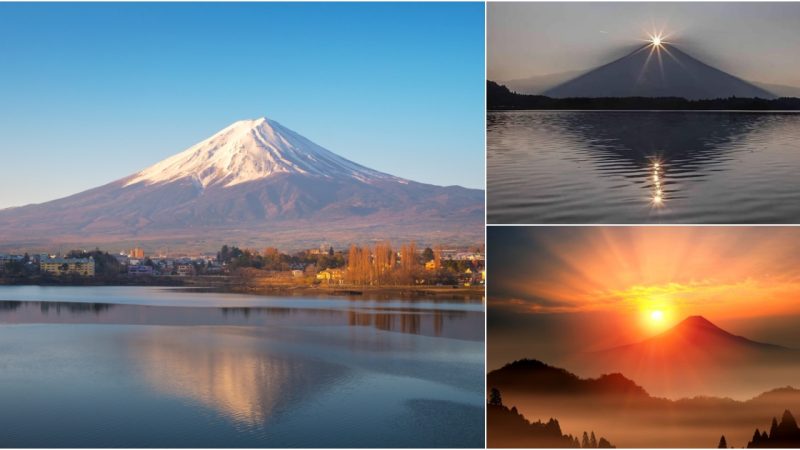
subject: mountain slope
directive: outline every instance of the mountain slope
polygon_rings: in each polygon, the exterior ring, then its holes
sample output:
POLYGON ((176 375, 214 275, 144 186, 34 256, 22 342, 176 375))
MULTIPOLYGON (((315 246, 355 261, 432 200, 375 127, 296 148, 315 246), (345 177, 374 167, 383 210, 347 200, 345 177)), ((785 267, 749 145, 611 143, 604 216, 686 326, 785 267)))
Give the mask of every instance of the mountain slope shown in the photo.
POLYGON ((473 243, 482 241, 483 191, 452 186, 444 187, 418 183, 369 169, 336 155, 276 122, 263 119, 237 122, 182 152, 131 176, 75 195, 41 204, 0 210, 0 245, 24 247, 37 246, 44 248, 56 244, 100 245, 104 243, 138 242, 148 246, 216 248, 222 241, 258 245, 268 238, 270 243, 292 246, 318 245, 321 240, 342 244, 358 240, 385 239, 473 243))
POLYGON ((680 97, 692 100, 737 97, 775 98, 774 94, 743 80, 706 64, 694 58, 673 45, 665 44, 655 48, 650 44, 637 49, 625 56, 547 90, 541 93, 546 96, 558 98, 581 97, 680 97))
POLYGON ((742 392, 752 394, 780 385, 795 383, 790 370, 800 368, 800 352, 780 346, 757 342, 728 333, 701 316, 693 316, 687 318, 666 332, 640 342, 582 355, 575 357, 575 365, 582 373, 597 374, 612 370, 621 372, 641 383, 649 392, 670 397, 698 395, 725 395, 729 392, 742 392))

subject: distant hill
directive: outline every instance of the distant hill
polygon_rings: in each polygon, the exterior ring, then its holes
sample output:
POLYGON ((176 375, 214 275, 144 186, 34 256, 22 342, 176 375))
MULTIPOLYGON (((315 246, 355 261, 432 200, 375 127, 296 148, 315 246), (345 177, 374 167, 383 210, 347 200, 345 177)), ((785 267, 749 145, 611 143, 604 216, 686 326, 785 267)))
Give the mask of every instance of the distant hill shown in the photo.
POLYGON ((553 367, 537 360, 525 359, 510 363, 499 369, 489 373, 487 377, 487 385, 494 387, 499 387, 503 389, 522 390, 526 392, 544 395, 611 395, 620 397, 631 396, 645 398, 649 397, 645 390, 619 373, 605 374, 595 379, 582 379, 564 369, 553 367))
POLYGON ((490 80, 487 84, 487 110, 494 110, 738 110, 761 111, 791 111, 800 110, 800 98, 784 98, 769 99, 734 97, 705 100, 689 100, 679 97, 592 97, 554 98, 543 95, 530 95, 513 92, 507 87, 490 80))
POLYGON ((776 97, 773 93, 706 64, 687 54, 674 45, 663 43, 659 47, 648 44, 637 49, 627 55, 545 91, 543 95, 556 98, 595 97, 676 97, 694 100, 737 97, 771 99, 776 97))
POLYGON ((571 435, 562 434, 559 422, 551 417, 547 423, 539 421, 532 423, 519 413, 514 406, 510 409, 502 405, 488 405, 487 406, 487 446, 493 448, 615 448, 604 438, 596 439, 593 430, 590 437, 584 432, 585 447, 578 438, 571 435))

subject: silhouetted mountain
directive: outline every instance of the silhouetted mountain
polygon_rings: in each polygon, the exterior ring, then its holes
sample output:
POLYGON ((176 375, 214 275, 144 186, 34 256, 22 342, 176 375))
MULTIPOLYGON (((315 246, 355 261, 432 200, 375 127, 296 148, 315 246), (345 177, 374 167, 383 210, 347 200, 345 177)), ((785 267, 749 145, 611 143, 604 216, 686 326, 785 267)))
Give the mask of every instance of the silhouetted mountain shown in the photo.
POLYGON ((734 97, 763 98, 768 99, 775 98, 774 94, 704 63, 687 54, 673 45, 664 43, 660 47, 648 44, 637 49, 625 56, 588 72, 543 92, 547 96, 558 98, 591 97, 679 97, 694 100, 734 97))
POLYGON ((756 342, 741 336, 734 335, 718 327, 702 316, 689 316, 669 330, 661 334, 638 343, 613 348, 604 352, 629 351, 645 351, 651 354, 671 354, 677 352, 685 352, 686 346, 697 347, 704 347, 712 349, 715 353, 735 351, 776 351, 781 352, 789 349, 776 345, 756 342))
POLYGON ((550 366, 538 360, 522 359, 506 365, 500 369, 490 372, 487 377, 487 383, 491 386, 496 386, 502 389, 523 389, 527 392, 534 392, 546 395, 574 394, 585 395, 602 395, 648 397, 647 391, 619 373, 606 374, 594 379, 583 379, 563 369, 550 366))
MULTIPOLYGON (((581 443, 578 438, 569 434, 563 434, 558 421, 552 418, 546 423, 539 421, 533 423, 529 421, 513 407, 509 409, 502 405, 496 405, 488 404, 487 409, 487 445, 491 448, 582 448, 581 443)), ((584 431, 585 448, 615 448, 609 441, 602 437, 598 441, 594 440, 595 436, 593 431, 591 442, 584 431)))
POLYGON ((800 430, 795 419, 789 410, 785 410, 779 424, 776 418, 773 418, 769 433, 765 431, 761 432, 756 429, 752 439, 747 445, 748 448, 800 448, 800 430))
POLYGON ((758 342, 732 334, 718 327, 703 317, 693 316, 686 319, 664 333, 636 343, 574 356, 576 370, 581 373, 592 374, 618 371, 634 379, 652 393, 661 396, 725 395, 725 393, 750 389, 765 390, 776 385, 790 383, 792 379, 776 377, 782 372, 775 371, 774 376, 766 377, 759 373, 763 368, 782 367, 798 364, 800 352, 776 345, 758 342), (753 379, 759 380, 755 385, 753 379))
POLYGON ((730 97, 701 100, 690 100, 680 97, 586 97, 554 98, 543 95, 530 95, 513 92, 506 87, 491 81, 487 81, 487 110, 494 110, 725 110, 748 111, 785 111, 800 110, 800 98, 774 98, 770 99, 738 97, 730 97))

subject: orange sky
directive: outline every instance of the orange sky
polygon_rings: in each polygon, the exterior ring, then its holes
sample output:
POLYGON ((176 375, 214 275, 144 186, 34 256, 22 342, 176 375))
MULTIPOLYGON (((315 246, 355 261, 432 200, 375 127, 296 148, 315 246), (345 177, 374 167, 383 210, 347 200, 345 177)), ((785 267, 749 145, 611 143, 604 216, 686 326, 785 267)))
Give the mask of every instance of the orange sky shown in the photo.
POLYGON ((617 312, 624 315, 636 314, 644 333, 665 329, 689 315, 701 315, 718 320, 800 313, 800 230, 790 227, 628 227, 506 228, 490 227, 488 246, 490 271, 489 290, 490 307, 502 307, 525 313, 617 312), (653 320, 654 311, 661 312, 662 320, 653 320))

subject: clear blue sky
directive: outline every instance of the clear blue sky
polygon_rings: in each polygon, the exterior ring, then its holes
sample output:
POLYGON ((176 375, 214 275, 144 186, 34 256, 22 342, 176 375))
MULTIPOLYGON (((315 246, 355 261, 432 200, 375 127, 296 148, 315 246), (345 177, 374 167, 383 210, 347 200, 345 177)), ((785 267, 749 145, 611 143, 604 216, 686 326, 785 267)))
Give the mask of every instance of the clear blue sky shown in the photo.
POLYGON ((484 186, 484 7, 482 3, 444 3, 172 4, 141 3, 131 4, 0 4, 0 158, 3 181, 0 191, 0 208, 59 198, 121 178, 185 149, 238 119, 270 117, 334 152, 372 168, 419 181, 443 185, 484 186))

